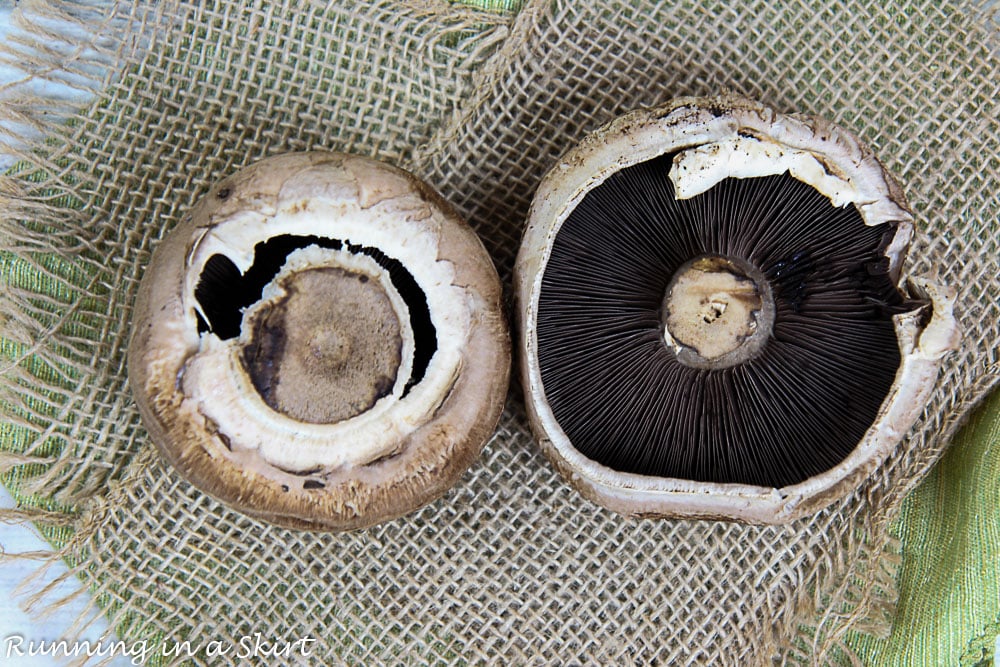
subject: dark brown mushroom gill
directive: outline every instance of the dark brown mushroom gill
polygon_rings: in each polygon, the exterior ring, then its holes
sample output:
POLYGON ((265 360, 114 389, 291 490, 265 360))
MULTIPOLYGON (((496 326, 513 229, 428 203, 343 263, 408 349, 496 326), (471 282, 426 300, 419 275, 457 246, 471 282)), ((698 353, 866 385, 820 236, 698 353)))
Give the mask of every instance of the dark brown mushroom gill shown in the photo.
POLYGON ((537 326, 539 367, 545 395, 554 416, 574 447, 587 457, 620 472, 712 482, 784 487, 831 469, 849 455, 874 421, 894 381, 901 360, 892 316, 913 308, 897 290, 884 253, 896 230, 889 224, 867 226, 854 206, 834 207, 825 195, 786 174, 744 179, 727 178, 696 198, 677 200, 669 176, 673 155, 667 155, 618 171, 582 199, 559 229, 541 282, 537 326), (749 269, 773 301, 772 317, 755 352, 728 364, 691 364, 664 340, 665 296, 678 271, 702 257, 749 269))

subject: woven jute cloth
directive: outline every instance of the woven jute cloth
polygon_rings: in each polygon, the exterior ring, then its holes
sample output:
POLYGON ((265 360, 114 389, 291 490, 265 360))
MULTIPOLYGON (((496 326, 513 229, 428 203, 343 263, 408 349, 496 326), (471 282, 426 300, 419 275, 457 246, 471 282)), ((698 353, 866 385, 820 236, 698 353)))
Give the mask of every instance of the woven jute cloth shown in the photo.
MULTIPOLYGON (((849 629, 885 633, 891 620, 898 549, 888 527, 904 498, 936 460, 967 412, 998 379, 1000 212, 1000 65, 995 8, 928 1, 897 4, 854 0, 759 2, 576 3, 529 2, 515 14, 441 3, 133 2, 89 13, 58 3, 21 2, 25 12, 71 14, 94 28, 76 50, 35 48, 37 76, 66 67, 86 78, 89 54, 114 64, 94 85, 98 100, 59 125, 46 122, 49 100, 7 97, 2 114, 35 124, 43 139, 19 152, 20 162, 0 180, 4 275, 4 470, 23 507, 16 514, 52 531, 55 557, 67 560, 123 639, 161 645, 190 640, 196 664, 240 664, 239 650, 210 658, 203 649, 211 640, 234 645, 255 633, 270 642, 315 638, 310 655, 273 660, 317 664, 701 664, 836 663, 852 659, 843 641, 849 629), (780 528, 718 522, 629 520, 585 501, 547 465, 529 434, 518 388, 481 459, 446 497, 410 516, 357 533, 315 534, 279 529, 247 518, 204 495, 159 460, 140 423, 126 382, 125 350, 136 287, 158 242, 213 182, 264 156, 318 147, 370 155, 412 170, 435 186, 479 231, 507 285, 533 189, 558 156, 589 132, 626 110, 679 96, 738 91, 777 108, 823 116, 859 134, 902 181, 919 227, 907 267, 956 287, 964 343, 946 362, 929 405, 901 448, 856 493, 815 516, 780 528)), ((31 600, 37 609, 61 603, 40 588, 31 600)), ((50 38, 38 23, 38 45, 50 38)))

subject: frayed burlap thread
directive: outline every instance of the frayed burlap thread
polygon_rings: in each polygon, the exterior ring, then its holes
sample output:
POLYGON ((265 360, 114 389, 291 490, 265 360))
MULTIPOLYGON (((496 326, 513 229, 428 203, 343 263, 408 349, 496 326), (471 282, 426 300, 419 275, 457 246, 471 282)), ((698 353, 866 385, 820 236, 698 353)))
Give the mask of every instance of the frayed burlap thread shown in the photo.
MULTIPOLYGON (((980 6, 951 7, 929 0, 884 8, 883 3, 843 0, 835 3, 529 3, 515 16, 435 3, 219 4, 128 3, 125 42, 137 36, 91 105, 37 144, 3 180, 0 214, 5 234, 5 387, 0 399, 11 419, 4 443, 12 488, 74 529, 56 556, 67 559, 122 636, 167 646, 176 641, 237 643, 258 631, 269 642, 316 638, 311 664, 744 664, 850 662, 846 631, 885 632, 892 618, 899 549, 888 527, 905 495, 932 465, 964 416, 996 382, 999 311, 1000 74, 993 17, 980 6), (930 404, 904 445, 855 494, 813 517, 783 527, 625 519, 586 502, 551 470, 530 437, 517 388, 483 458, 445 498, 404 519, 340 536, 282 530, 244 517, 198 492, 155 456, 128 393, 123 354, 135 288, 156 243, 213 181, 261 157, 290 150, 329 148, 375 156, 414 170, 461 210, 478 230, 508 284, 525 215, 538 179, 581 136, 623 111, 686 95, 733 89, 783 109, 822 115, 860 134, 899 177, 915 210, 919 231, 908 265, 913 273, 931 273, 958 290, 957 314, 965 333, 962 348, 948 359, 930 404)), ((222 660, 195 652, 194 664, 239 664, 234 654, 222 660)), ((35 605, 59 604, 35 590, 35 605)))

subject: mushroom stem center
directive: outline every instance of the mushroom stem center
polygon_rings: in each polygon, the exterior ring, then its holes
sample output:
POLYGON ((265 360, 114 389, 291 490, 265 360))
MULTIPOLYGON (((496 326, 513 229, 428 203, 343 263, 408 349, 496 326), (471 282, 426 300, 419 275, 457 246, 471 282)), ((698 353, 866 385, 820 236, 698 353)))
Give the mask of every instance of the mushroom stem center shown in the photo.
POLYGON ((699 368, 722 368, 743 363, 759 353, 771 332, 774 315, 774 306, 769 285, 760 271, 742 261, 715 255, 703 255, 681 266, 671 280, 664 298, 662 312, 665 343, 674 350, 680 363, 699 368))
POLYGON ((257 391, 270 407, 299 421, 321 424, 337 423, 368 411, 379 400, 393 391, 401 368, 409 351, 404 349, 405 325, 378 275, 378 267, 373 260, 357 260, 354 266, 318 265, 305 268, 289 268, 304 258, 312 257, 314 262, 344 258, 338 251, 311 249, 290 255, 290 262, 276 278, 262 300, 249 309, 245 316, 245 341, 241 355, 244 366, 257 391))

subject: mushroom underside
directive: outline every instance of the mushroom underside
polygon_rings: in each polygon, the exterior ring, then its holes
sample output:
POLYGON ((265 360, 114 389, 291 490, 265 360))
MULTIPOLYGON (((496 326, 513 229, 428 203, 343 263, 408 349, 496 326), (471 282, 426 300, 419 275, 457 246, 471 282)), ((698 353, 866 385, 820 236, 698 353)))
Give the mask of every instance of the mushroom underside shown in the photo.
POLYGON ((620 170, 586 193, 560 226, 545 265, 537 307, 538 365, 545 398, 571 445, 587 458, 623 473, 779 488, 795 484, 835 467, 851 453, 875 420, 892 387, 901 359, 893 317, 923 306, 904 297, 893 280, 885 251, 897 232, 893 224, 867 225, 854 205, 836 206, 813 187, 786 174, 723 180, 698 196, 678 200, 669 176, 674 154, 667 154, 620 170))

